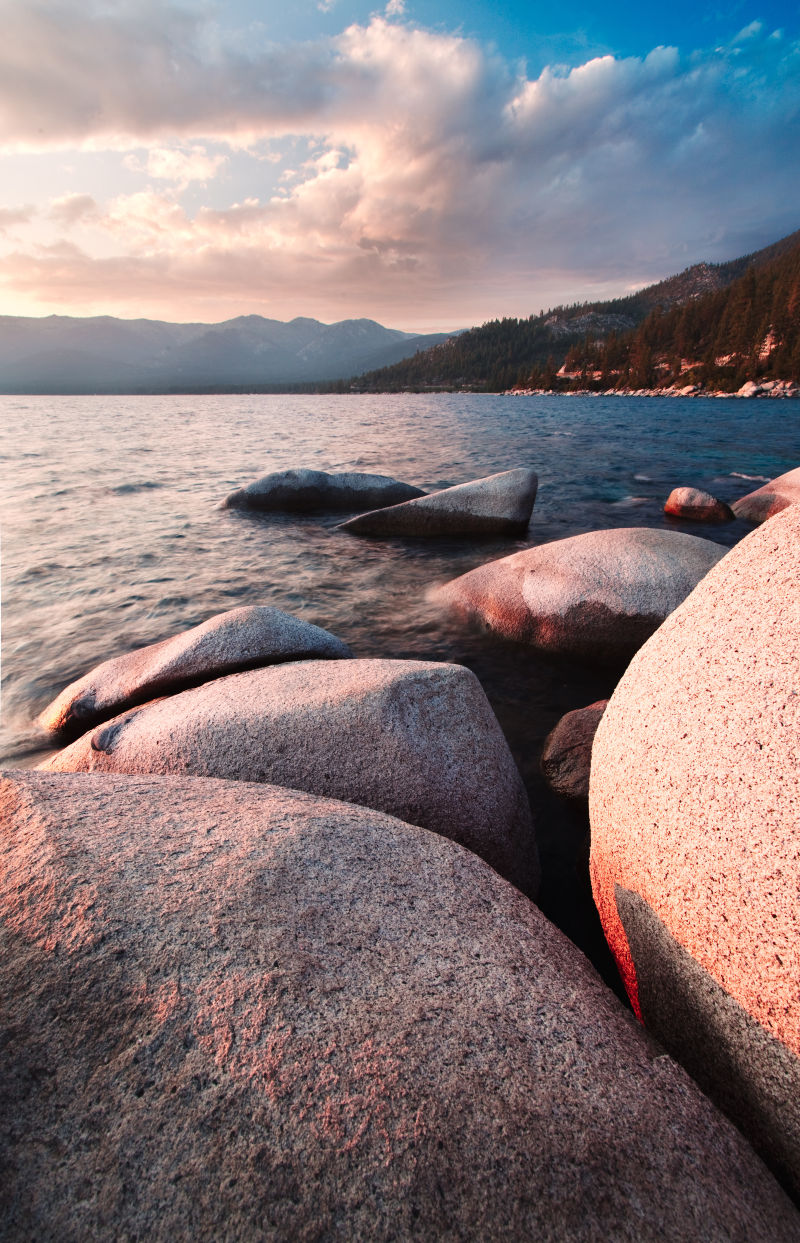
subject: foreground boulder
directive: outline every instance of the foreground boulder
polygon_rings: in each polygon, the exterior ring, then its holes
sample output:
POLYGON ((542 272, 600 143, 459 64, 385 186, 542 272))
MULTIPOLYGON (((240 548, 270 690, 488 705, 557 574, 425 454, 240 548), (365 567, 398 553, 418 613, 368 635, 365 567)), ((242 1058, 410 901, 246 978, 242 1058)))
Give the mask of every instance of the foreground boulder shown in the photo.
POLYGON ((38 721, 49 732, 73 736, 129 707, 238 670, 308 657, 345 659, 350 654, 346 644, 327 631, 269 606, 245 606, 214 616, 202 624, 172 637, 108 660, 68 686, 42 713, 38 721))
POLYGON ((368 806, 453 838, 477 853, 528 893, 536 890, 538 866, 527 795, 498 722, 475 675, 463 666, 413 661, 378 660, 304 661, 233 675, 131 711, 83 737, 47 762, 45 767, 60 771, 181 773, 274 783, 368 806))
POLYGON ((302 512, 325 511, 346 511, 370 506, 391 505, 424 495, 422 490, 387 476, 355 473, 328 474, 322 471, 306 469, 297 469, 271 473, 228 495, 223 503, 222 508, 242 508, 267 511, 302 512))
POLYGON ((571 944, 524 898, 473 855, 443 839, 372 811, 275 788, 201 779, 16 774, 0 786, 6 866, 0 875, 0 901, 6 917, 0 992, 13 1021, 5 1032, 0 1120, 2 1228, 8 1239, 288 1240, 521 1239, 766 1243, 800 1238, 799 1216, 751 1150, 676 1064, 652 1044, 571 944))
POLYGON ((590 801, 593 887, 606 934, 620 966, 631 1000, 659 1037, 744 1130, 796 1193, 800 1193, 800 808, 800 509, 793 506, 736 546, 671 617, 632 662, 611 699, 594 741, 590 801))
POLYGON ((755 491, 746 495, 735 502, 732 508, 735 515, 754 523, 761 523, 790 505, 800 503, 800 466, 774 479, 755 491))
POLYGON ((359 515, 342 524, 342 529, 355 534, 381 536, 401 535, 422 536, 522 534, 528 527, 538 487, 538 477, 531 469, 519 468, 438 491, 401 504, 359 515))
POLYGON ((628 660, 727 550, 706 539, 678 532, 640 528, 623 528, 592 532, 534 547, 480 567, 446 584, 438 593, 440 599, 465 616, 475 618, 505 637, 530 644, 549 652, 611 663, 628 660))
POLYGON ((672 490, 664 506, 664 513, 670 516, 687 520, 716 523, 733 521, 736 516, 727 504, 705 491, 689 487, 679 487, 672 490))
POLYGON ((561 718, 545 740, 541 760, 541 771, 548 785, 561 796, 573 799, 588 799, 593 740, 608 701, 603 699, 585 707, 568 712, 561 718))

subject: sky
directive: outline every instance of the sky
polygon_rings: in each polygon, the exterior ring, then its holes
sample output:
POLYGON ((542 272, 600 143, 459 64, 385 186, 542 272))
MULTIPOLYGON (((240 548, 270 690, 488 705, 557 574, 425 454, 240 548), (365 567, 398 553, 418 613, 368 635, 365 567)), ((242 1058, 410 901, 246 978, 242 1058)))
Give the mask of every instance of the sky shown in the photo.
POLYGON ((365 316, 407 331, 447 331, 507 315, 526 316, 557 304, 618 296, 700 262, 734 258, 800 228, 800 0, 682 0, 653 8, 628 0, 558 6, 538 0, 389 0, 381 6, 346 0, 0 0, 0 315, 96 315, 216 322, 244 314, 336 320, 365 316))

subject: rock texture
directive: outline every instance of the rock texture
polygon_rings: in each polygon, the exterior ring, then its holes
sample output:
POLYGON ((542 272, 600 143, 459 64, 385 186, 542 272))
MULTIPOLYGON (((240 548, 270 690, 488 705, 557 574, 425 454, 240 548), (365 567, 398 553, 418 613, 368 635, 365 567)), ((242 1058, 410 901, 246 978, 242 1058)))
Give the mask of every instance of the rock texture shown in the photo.
POLYGON ((739 543, 668 620, 632 662, 610 700, 593 747, 590 802, 593 888, 604 926, 633 1002, 665 1044, 685 1061, 696 1078, 728 1110, 794 1190, 800 1194, 800 695, 800 509, 793 506, 739 543))
POLYGON ((291 791, 201 779, 17 773, 0 786, 4 827, 0 903, 5 914, 0 993, 12 1017, 4 1039, 1 1123, 0 1237, 11 1240, 326 1240, 361 1243, 398 1239, 643 1241, 700 1239, 772 1243, 800 1238, 799 1216, 750 1149, 675 1063, 647 1038, 571 944, 527 901, 482 862, 453 843, 380 814, 291 791))
POLYGON ((683 533, 643 528, 622 528, 587 533, 531 548, 483 566, 447 583, 439 592, 439 598, 466 616, 475 618, 504 636, 555 653, 605 662, 627 661, 727 550, 711 541, 683 533))
POLYGON ((735 519, 735 515, 730 507, 724 502, 702 490, 689 487, 679 487, 672 490, 664 506, 664 511, 667 515, 683 519, 704 522, 727 522, 735 519))
POLYGON ((800 466, 774 479, 760 488, 735 502, 732 508, 735 516, 756 523, 762 522, 789 506, 800 502, 800 466))
POLYGON ((549 786, 558 794, 573 799, 587 799, 589 794, 589 781, 593 740, 608 701, 603 699, 585 707, 568 712, 561 718, 545 740, 541 760, 541 770, 549 786))
POLYGON ((346 658, 350 655, 347 645, 327 631, 269 606, 245 606, 214 616, 200 625, 165 640, 110 659, 67 687, 40 716, 40 724, 50 732, 72 736, 137 704, 239 670, 307 657, 346 658))
POLYGON ((475 674, 460 665, 374 659, 286 664, 230 676, 134 710, 87 734, 46 763, 51 770, 76 771, 180 773, 274 783, 372 807, 453 838, 479 854, 528 893, 536 892, 538 864, 527 796, 503 734, 475 674))
POLYGON ((347 511, 369 506, 392 505, 424 495, 422 490, 387 476, 355 473, 329 474, 319 470, 297 469, 271 473, 228 495, 223 504, 223 508, 243 508, 267 511, 302 512, 325 511, 347 511))
POLYGON ((529 525, 538 486, 537 475, 531 469, 519 468, 438 491, 401 504, 359 515, 342 524, 342 529, 355 534, 379 536, 395 535, 424 536, 511 534, 523 534, 529 525))

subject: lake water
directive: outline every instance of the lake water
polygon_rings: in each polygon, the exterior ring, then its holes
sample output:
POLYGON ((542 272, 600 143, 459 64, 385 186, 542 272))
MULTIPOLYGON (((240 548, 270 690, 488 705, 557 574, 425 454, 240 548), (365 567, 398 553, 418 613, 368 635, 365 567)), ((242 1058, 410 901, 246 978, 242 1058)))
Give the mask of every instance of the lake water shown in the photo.
MULTIPOLYGON (((800 463, 800 402, 461 395, 0 398, 2 428, 2 719, 0 757, 5 767, 38 762, 47 746, 35 727, 35 716, 65 684, 109 656, 164 638, 223 610, 249 603, 272 604, 331 630, 350 644, 355 654, 456 661, 474 669, 492 702, 528 787, 537 820, 544 870, 541 904, 597 960, 596 926, 586 892, 586 815, 549 794, 537 772, 542 740, 562 713, 608 694, 620 674, 541 657, 528 649, 467 630, 428 600, 430 587, 519 548, 594 529, 635 525, 676 527, 661 513, 665 497, 676 484, 701 486, 730 501, 800 463), (335 529, 342 516, 277 517, 222 510, 217 505, 228 492, 267 472, 297 466, 388 474, 431 490, 523 464, 539 473, 539 494, 526 540, 379 541, 356 538, 335 529)), ((740 524, 707 528, 681 522, 678 527, 729 546, 747 532, 740 524)))

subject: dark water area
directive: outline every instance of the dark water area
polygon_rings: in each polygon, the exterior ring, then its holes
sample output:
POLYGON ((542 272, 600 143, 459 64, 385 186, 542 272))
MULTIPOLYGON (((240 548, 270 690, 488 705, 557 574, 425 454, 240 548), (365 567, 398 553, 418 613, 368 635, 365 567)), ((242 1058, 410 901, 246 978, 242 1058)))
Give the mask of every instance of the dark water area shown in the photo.
POLYGON ((587 815, 548 792, 537 770, 542 742, 562 713, 610 694, 621 672, 555 660, 463 627, 429 599, 431 588, 486 561, 538 544, 595 529, 630 526, 672 527, 730 546, 748 532, 741 523, 709 528, 665 519, 662 504, 674 485, 701 486, 729 502, 800 463, 800 402, 460 395, 260 396, 0 398, 2 485, 2 705, 0 759, 4 767, 36 764, 48 747, 35 726, 36 715, 64 685, 106 658, 176 633, 236 605, 268 603, 329 629, 349 643, 355 655, 454 661, 471 667, 484 685, 527 785, 537 823, 544 875, 540 905, 605 968, 586 876, 587 815), (342 516, 265 516, 217 508, 225 494, 267 472, 298 466, 390 474, 430 491, 524 464, 539 473, 539 493, 527 538, 518 540, 367 540, 336 530, 342 516))

